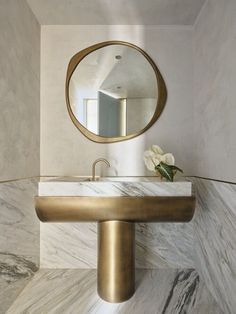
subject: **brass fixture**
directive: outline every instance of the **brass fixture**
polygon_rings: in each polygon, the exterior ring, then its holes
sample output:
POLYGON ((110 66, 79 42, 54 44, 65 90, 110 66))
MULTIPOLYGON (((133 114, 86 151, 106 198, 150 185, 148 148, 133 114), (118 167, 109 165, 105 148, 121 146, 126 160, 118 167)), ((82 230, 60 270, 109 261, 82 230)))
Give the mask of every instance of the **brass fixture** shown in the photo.
POLYGON ((157 66, 150 56, 143 50, 139 47, 128 42, 120 41, 106 41, 93 45, 82 50, 74 55, 71 59, 68 65, 66 77, 65 90, 67 109, 70 117, 72 121, 82 134, 92 141, 100 143, 112 143, 131 139, 135 137, 140 135, 150 128, 157 120, 160 116, 165 106, 166 101, 167 97, 167 91, 165 83, 163 78, 157 66), (148 61, 154 71, 156 79, 156 84, 158 92, 157 100, 157 104, 153 115, 148 124, 142 129, 132 134, 121 136, 108 137, 96 134, 91 131, 82 124, 78 120, 73 112, 72 107, 70 101, 69 93, 70 81, 73 74, 79 64, 86 56, 95 51, 102 48, 114 45, 121 45, 132 48, 136 50, 142 54, 144 58, 148 61))
POLYGON ((104 158, 98 158, 100 159, 96 159, 93 163, 92 168, 92 181, 93 181, 97 180, 95 179, 96 177, 95 172, 96 174, 96 164, 99 162, 103 162, 109 167, 110 167, 110 163, 104 158))
POLYGON ((114 303, 122 302, 129 299, 135 293, 135 254, 134 250, 135 236, 135 224, 122 221, 107 221, 98 223, 98 249, 97 288, 99 296, 106 301, 114 303))
POLYGON ((83 222, 98 221, 98 275, 97 290, 101 298, 109 302, 122 302, 127 300, 134 294, 135 288, 135 255, 134 251, 135 235, 135 222, 187 222, 191 220, 194 214, 195 204, 195 196, 144 196, 140 197, 134 196, 122 197, 116 196, 98 197, 94 196, 90 197, 86 196, 38 196, 36 199, 36 211, 40 220, 44 222, 83 222))
POLYGON ((195 202, 195 196, 177 196, 173 197, 169 196, 144 196, 140 197, 134 196, 123 197, 117 196, 106 197, 94 196, 90 197, 84 196, 38 196, 36 199, 36 211, 40 220, 44 222, 96 222, 118 220, 118 221, 139 222, 187 222, 191 220, 194 214, 195 202))

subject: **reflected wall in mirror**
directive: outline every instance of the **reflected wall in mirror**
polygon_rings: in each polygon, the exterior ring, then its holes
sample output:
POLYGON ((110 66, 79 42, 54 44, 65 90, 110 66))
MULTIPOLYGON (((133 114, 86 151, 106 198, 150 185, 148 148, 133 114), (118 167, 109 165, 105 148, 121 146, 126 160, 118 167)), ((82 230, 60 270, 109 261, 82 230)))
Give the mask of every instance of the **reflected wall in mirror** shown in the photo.
POLYGON ((74 56, 71 60, 68 67, 66 83, 66 93, 67 107, 72 120, 82 133, 90 139, 96 142, 108 143, 120 141, 132 138, 146 131, 159 117, 164 107, 166 100, 166 89, 164 81, 157 67, 150 57, 140 48, 129 43, 114 41, 97 44, 81 51, 74 56))

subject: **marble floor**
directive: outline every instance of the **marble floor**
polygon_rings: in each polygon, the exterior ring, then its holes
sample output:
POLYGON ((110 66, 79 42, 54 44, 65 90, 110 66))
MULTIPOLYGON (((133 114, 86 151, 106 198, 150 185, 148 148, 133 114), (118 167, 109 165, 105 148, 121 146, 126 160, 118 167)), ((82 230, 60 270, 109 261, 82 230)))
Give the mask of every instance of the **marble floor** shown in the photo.
POLYGON ((201 314, 223 314, 194 269, 166 269, 144 270, 137 270, 136 275, 136 293, 129 301, 119 304, 113 304, 102 301, 97 295, 96 290, 96 270, 62 269, 40 269, 8 310, 6 314, 91 314, 111 314, 116 313, 127 314, 201 314))

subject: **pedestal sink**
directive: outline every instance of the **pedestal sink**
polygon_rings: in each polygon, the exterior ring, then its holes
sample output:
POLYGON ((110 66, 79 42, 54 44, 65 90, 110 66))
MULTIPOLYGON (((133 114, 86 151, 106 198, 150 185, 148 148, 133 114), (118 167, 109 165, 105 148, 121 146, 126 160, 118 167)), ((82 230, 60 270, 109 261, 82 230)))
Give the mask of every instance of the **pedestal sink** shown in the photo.
POLYGON ((192 194, 192 186, 190 182, 161 182, 155 177, 113 177, 101 178, 94 182, 90 182, 89 178, 81 177, 75 178, 59 178, 39 183, 39 196, 36 197, 36 211, 39 218, 43 222, 90 222, 94 221, 98 222, 98 293, 101 298, 109 302, 122 302, 129 299, 135 293, 135 260, 134 256, 135 236, 135 222, 187 222, 191 220, 193 216, 195 207, 195 198, 192 194))

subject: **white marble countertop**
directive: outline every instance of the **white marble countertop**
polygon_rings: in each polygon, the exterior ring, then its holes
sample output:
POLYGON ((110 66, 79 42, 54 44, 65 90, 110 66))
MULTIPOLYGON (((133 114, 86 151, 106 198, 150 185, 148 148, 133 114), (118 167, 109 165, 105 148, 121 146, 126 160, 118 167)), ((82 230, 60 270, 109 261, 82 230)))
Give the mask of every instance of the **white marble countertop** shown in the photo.
POLYGON ((192 183, 188 181, 180 181, 170 182, 162 181, 157 177, 109 177, 99 178, 99 181, 89 181, 90 177, 59 177, 55 178, 49 177, 51 178, 45 178, 39 183, 38 192, 38 196, 112 196, 119 196, 123 197, 128 196, 192 196, 192 183))

